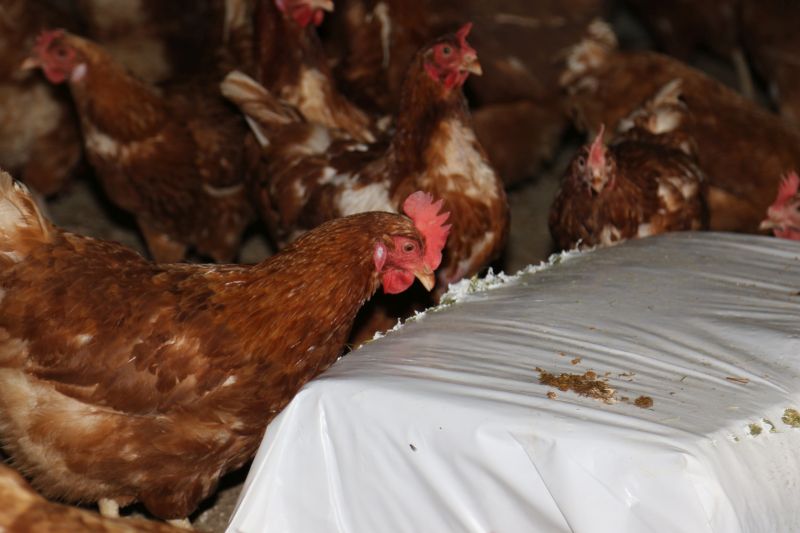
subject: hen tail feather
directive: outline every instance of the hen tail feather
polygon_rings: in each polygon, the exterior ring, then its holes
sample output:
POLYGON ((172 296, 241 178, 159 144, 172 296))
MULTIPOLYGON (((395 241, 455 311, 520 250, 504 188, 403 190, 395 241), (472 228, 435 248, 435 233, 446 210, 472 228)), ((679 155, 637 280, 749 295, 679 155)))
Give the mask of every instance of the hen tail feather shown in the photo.
POLYGON ((20 262, 34 248, 43 243, 50 242, 52 238, 52 226, 45 218, 31 193, 25 185, 15 180, 6 172, 0 170, 0 261, 20 262))
POLYGON ((280 101, 265 88, 247 75, 239 71, 231 71, 222 82, 220 86, 222 94, 242 111, 260 144, 265 147, 269 145, 269 138, 270 132, 285 125, 302 120, 291 108, 280 101))

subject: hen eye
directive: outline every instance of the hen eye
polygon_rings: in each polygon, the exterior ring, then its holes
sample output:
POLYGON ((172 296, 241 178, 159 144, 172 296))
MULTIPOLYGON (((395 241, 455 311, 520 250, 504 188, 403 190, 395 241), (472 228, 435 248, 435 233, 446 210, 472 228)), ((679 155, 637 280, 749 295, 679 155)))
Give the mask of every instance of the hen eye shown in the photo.
POLYGON ((583 170, 585 167, 585 158, 582 156, 578 158, 576 163, 579 170, 583 170))
POLYGON ((447 56, 451 54, 452 50, 453 49, 449 46, 444 46, 442 49, 442 51, 443 55, 447 56))
POLYGON ((64 58, 67 54, 67 52, 65 48, 60 47, 55 50, 56 55, 60 58, 64 58))
POLYGON ((403 251, 406 253, 410 253, 414 251, 416 247, 413 243, 405 243, 403 246, 403 251))

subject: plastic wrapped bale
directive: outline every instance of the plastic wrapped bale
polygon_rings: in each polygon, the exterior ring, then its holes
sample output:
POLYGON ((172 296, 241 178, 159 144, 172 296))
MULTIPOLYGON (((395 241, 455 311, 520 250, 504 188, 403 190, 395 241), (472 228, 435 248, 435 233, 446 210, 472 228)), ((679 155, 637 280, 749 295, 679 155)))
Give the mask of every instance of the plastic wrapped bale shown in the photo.
POLYGON ((340 360, 325 375, 309 384, 268 428, 228 529, 234 532, 379 532, 462 531, 475 533, 525 531, 570 532, 757 532, 800 531, 800 262, 800 243, 755 236, 676 233, 583 253, 564 254, 512 277, 498 276, 453 287, 445 303, 340 360))

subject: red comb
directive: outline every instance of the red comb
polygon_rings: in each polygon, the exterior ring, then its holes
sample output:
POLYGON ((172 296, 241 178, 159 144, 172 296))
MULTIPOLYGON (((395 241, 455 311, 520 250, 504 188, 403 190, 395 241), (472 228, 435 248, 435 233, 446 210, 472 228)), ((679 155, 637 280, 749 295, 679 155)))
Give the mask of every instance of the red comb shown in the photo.
POLYGON ((781 205, 797 194, 800 187, 800 178, 796 171, 790 171, 782 180, 778 190, 778 194, 775 203, 781 205))
POLYGON ((594 168, 602 167, 605 163, 603 138, 604 132, 604 124, 601 124, 600 129, 590 148, 588 165, 594 168))
POLYGON ((461 27, 456 33, 456 36, 462 49, 466 49, 473 50, 471 46, 467 43, 466 39, 472 28, 473 24, 474 23, 468 22, 461 27))
POLYGON ((43 54, 54 40, 64 35, 64 29, 56 29, 54 30, 44 30, 40 33, 35 42, 34 51, 37 55, 43 54))
POLYGON ((412 219, 415 225, 425 239, 425 252, 424 263, 433 270, 437 269, 442 260, 442 250, 445 244, 451 225, 443 225, 449 216, 449 212, 438 214, 444 200, 433 201, 433 196, 420 190, 408 196, 403 205, 403 212, 412 219))

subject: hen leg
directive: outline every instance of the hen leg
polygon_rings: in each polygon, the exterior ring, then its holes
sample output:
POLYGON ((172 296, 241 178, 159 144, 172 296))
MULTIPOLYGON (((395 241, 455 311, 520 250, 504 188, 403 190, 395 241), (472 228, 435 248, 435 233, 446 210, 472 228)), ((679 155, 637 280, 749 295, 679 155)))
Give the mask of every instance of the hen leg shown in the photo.
POLYGON ((185 258, 187 246, 177 242, 164 233, 154 229, 143 222, 139 220, 139 225, 147 245, 147 247, 153 260, 159 263, 172 263, 181 261, 185 258))

